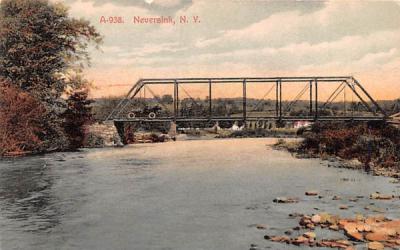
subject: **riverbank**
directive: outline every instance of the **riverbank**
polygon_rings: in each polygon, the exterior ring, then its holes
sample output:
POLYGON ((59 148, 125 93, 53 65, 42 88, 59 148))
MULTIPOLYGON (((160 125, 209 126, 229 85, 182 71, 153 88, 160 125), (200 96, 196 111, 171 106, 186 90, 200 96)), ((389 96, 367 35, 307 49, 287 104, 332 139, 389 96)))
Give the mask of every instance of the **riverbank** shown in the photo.
POLYGON ((274 148, 287 150, 299 158, 319 158, 329 161, 329 166, 356 169, 362 169, 375 175, 387 176, 389 177, 400 178, 400 130, 394 127, 381 124, 360 124, 354 123, 350 124, 342 123, 333 123, 329 124, 314 124, 309 131, 303 132, 302 136, 303 140, 295 142, 293 141, 288 142, 280 139, 274 148))

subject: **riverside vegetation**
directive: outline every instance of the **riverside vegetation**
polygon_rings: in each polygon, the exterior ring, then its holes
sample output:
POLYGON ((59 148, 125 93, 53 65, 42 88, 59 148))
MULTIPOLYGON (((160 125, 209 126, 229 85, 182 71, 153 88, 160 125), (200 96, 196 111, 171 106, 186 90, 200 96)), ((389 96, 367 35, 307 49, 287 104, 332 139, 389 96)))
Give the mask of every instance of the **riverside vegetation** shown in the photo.
POLYGON ((71 18, 68 13, 68 9, 61 3, 52 3, 46 0, 2 0, 0 4, 0 156, 12 156, 53 151, 73 150, 82 146, 85 139, 85 127, 90 121, 92 117, 90 103, 88 96, 89 82, 84 79, 82 69, 89 64, 90 59, 87 50, 88 46, 92 44, 96 46, 101 43, 102 37, 90 23, 82 19, 71 18))
POLYGON ((279 140, 275 147, 279 149, 286 149, 293 153, 298 157, 320 157, 323 159, 331 161, 332 166, 363 169, 374 174, 400 178, 400 129, 385 124, 381 122, 372 122, 370 123, 331 123, 325 124, 317 123, 313 125, 309 131, 299 131, 305 139, 299 142, 287 142, 283 140, 279 140))

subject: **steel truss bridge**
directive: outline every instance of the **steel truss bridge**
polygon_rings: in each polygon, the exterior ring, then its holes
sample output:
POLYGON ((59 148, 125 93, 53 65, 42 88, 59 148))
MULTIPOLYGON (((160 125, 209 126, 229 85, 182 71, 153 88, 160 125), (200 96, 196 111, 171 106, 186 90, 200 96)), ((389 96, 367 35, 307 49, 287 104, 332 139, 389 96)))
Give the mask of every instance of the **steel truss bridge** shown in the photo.
POLYGON ((157 123, 173 122, 177 124, 184 123, 205 123, 209 124, 219 122, 282 121, 382 121, 388 118, 385 112, 360 83, 352 76, 313 76, 309 77, 248 77, 226 78, 175 78, 141 79, 136 82, 126 95, 111 112, 107 119, 119 124, 124 123, 157 123), (233 84, 240 87, 241 97, 236 97, 237 107, 236 113, 224 114, 216 112, 215 103, 218 98, 214 98, 214 89, 216 85, 233 84), (249 108, 248 87, 253 84, 264 85, 269 89, 262 98, 257 100, 261 103, 267 95, 272 108, 268 111, 256 113, 252 112, 259 107, 259 103, 249 108), (150 105, 150 103, 160 105, 163 113, 155 115, 140 115, 132 114, 132 110, 141 104, 150 105), (169 86, 173 91, 169 106, 157 95, 152 90, 153 86, 169 86), (205 86, 208 95, 202 100, 196 99, 185 89, 187 85, 200 85, 205 86), (346 91, 356 100, 351 102, 344 100, 342 105, 345 110, 333 112, 326 112, 333 104, 341 102, 336 100, 342 95, 346 95, 346 91), (294 98, 284 99, 283 94, 291 91, 285 89, 289 84, 303 88, 294 98), (202 106, 202 112, 189 112, 181 107, 182 103, 182 93, 186 96, 185 100, 191 102, 191 109, 202 106), (324 93, 327 98, 322 99, 320 89, 328 85, 334 90, 329 93, 324 93), (297 115, 292 112, 301 101, 303 106, 303 112, 297 115), (143 92, 152 94, 151 98, 143 96, 143 92), (353 104, 351 110, 347 107, 353 104))

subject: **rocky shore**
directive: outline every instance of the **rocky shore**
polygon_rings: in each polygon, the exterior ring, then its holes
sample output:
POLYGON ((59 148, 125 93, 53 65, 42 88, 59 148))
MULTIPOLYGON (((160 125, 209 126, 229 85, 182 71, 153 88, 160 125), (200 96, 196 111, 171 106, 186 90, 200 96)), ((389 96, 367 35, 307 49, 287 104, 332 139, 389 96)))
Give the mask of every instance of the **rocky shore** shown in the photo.
MULTIPOLYGON (((388 194, 384 194, 377 192, 373 193, 366 197, 362 196, 352 197, 341 197, 337 195, 329 196, 322 194, 317 190, 309 190, 304 193, 305 196, 319 200, 329 201, 336 204, 339 210, 346 210, 353 206, 339 203, 362 201, 370 205, 364 206, 365 216, 361 213, 355 213, 353 217, 346 216, 325 212, 321 212, 310 214, 292 213, 288 215, 289 219, 298 220, 291 228, 282 229, 282 234, 271 233, 272 231, 277 232, 274 228, 264 224, 260 224, 254 225, 258 230, 265 231, 264 239, 271 242, 293 245, 301 247, 317 247, 352 250, 359 249, 377 250, 390 249, 400 249, 400 218, 391 218, 384 215, 385 210, 379 210, 377 206, 391 202, 398 202, 400 199, 399 195, 388 194)), ((272 202, 280 205, 291 206, 291 203, 300 203, 308 200, 301 197, 277 197, 272 202)), ((256 244, 252 244, 249 250, 256 250, 261 249, 256 244)))
POLYGON ((282 139, 277 142, 274 146, 275 149, 286 150, 292 153, 296 158, 319 158, 329 162, 328 166, 333 167, 365 170, 365 171, 374 175, 385 176, 400 179, 400 130, 393 127, 380 125, 350 124, 331 124, 325 125, 317 124, 312 127, 310 131, 304 132, 300 141, 289 141, 282 139))
POLYGON ((267 235, 264 236, 265 239, 274 242, 278 242, 300 246, 337 248, 338 249, 355 250, 357 245, 363 245, 370 250, 382 250, 386 248, 397 249, 400 247, 400 219, 389 219, 382 215, 366 217, 357 214, 354 218, 343 218, 337 215, 333 215, 328 213, 320 213, 311 215, 291 215, 298 218, 298 225, 286 231, 286 235, 275 236, 267 235), (323 230, 339 232, 343 235, 343 238, 335 239, 322 238, 314 232, 316 228, 323 230), (298 236, 293 236, 295 234, 298 236))

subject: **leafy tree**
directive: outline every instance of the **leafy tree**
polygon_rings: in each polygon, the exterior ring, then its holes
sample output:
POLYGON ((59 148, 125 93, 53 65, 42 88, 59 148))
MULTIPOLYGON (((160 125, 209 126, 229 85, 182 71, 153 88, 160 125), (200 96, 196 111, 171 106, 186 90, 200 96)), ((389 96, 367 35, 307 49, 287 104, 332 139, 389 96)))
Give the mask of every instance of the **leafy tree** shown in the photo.
POLYGON ((400 111, 400 98, 396 100, 395 100, 393 105, 392 106, 392 111, 391 109, 392 113, 396 114, 394 113, 399 113, 400 111))
POLYGON ((86 131, 86 127, 93 119, 90 105, 92 101, 88 99, 88 91, 84 90, 80 90, 82 91, 77 91, 70 95, 67 101, 68 106, 67 109, 63 115, 65 119, 63 125, 65 131, 69 139, 69 144, 72 149, 82 147, 85 139, 86 131))
POLYGON ((69 17, 67 8, 62 4, 54 4, 46 0, 1 0, 0 5, 0 76, 6 79, 11 85, 29 93, 44 105, 43 117, 41 121, 42 135, 42 148, 48 150, 64 149, 69 147, 63 128, 63 118, 67 103, 61 98, 65 94, 72 93, 76 90, 82 88, 87 82, 82 80, 81 76, 83 67, 90 64, 90 60, 87 49, 90 44, 99 45, 103 38, 88 21, 69 17))
POLYGON ((164 94, 161 98, 161 102, 167 104, 172 104, 174 100, 172 96, 173 95, 167 94, 165 96, 164 94))
POLYGON ((13 84, 31 93, 43 101, 51 103, 62 95, 67 88, 79 88, 76 81, 69 81, 68 75, 80 73, 84 62, 89 63, 87 48, 90 43, 100 44, 101 36, 87 21, 70 18, 66 7, 61 4, 51 4, 46 0, 2 0, 0 7, 0 74, 13 84))

